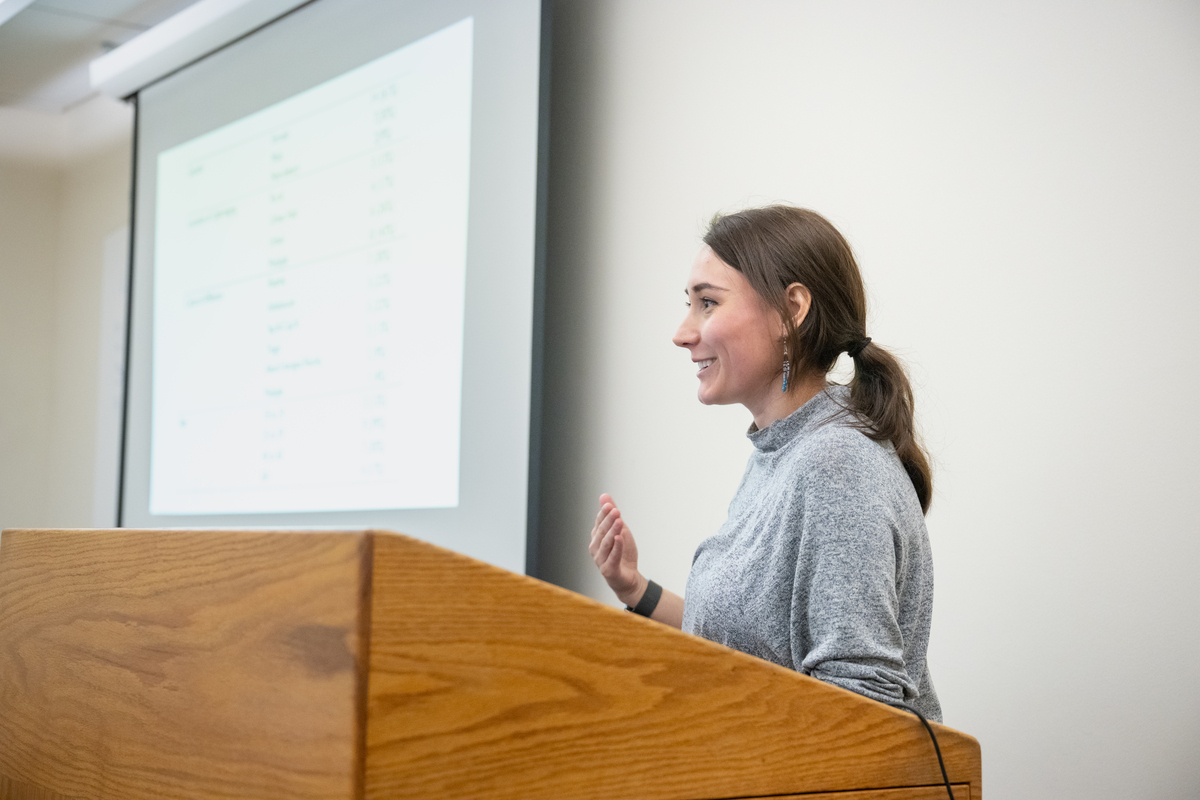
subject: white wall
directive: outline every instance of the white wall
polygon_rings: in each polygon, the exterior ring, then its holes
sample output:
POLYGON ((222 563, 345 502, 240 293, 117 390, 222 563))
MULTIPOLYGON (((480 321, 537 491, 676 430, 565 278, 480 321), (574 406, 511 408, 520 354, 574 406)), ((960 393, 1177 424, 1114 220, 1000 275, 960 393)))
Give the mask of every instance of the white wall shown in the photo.
POLYGON ((611 599, 586 557, 586 538, 600 491, 613 492, 637 536, 645 573, 681 593, 695 546, 719 526, 748 454, 745 410, 699 406, 691 363, 669 340, 683 313, 683 281, 707 217, 717 210, 779 199, 818 209, 842 228, 860 257, 872 303, 869 334, 907 359, 917 390, 919 417, 935 462, 936 498, 928 520, 939 578, 930 661, 949 723, 979 737, 990 798, 1147 798, 1193 796, 1200 774, 1200 597, 1193 574, 1200 562, 1200 424, 1197 420, 1200 246, 1200 6, 1186 2, 922 2, 617 0, 555 3, 542 561, 548 578, 599 598, 611 599))

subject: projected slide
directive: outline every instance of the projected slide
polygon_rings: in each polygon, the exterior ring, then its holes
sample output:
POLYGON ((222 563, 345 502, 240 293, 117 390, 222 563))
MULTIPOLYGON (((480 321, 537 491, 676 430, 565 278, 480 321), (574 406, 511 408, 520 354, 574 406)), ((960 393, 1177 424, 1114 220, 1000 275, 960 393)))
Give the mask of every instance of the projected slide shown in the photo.
POLYGON ((159 155, 155 240, 150 513, 201 514, 447 507, 458 504, 460 419, 471 103, 472 19, 466 19, 331 81, 159 155))

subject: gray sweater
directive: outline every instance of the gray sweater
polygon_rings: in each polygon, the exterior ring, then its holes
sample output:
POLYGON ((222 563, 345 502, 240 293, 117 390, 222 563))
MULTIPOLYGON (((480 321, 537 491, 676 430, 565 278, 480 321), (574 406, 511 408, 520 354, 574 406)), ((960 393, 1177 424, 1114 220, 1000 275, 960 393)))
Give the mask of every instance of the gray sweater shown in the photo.
POLYGON ((786 418, 748 434, 755 448, 722 528, 698 547, 687 585, 682 629, 880 701, 911 704, 929 718, 941 721, 941 710, 926 664, 933 595, 933 568, 924 519, 913 485, 890 444, 878 444, 853 427, 839 403, 848 404, 847 387, 832 386, 786 418))

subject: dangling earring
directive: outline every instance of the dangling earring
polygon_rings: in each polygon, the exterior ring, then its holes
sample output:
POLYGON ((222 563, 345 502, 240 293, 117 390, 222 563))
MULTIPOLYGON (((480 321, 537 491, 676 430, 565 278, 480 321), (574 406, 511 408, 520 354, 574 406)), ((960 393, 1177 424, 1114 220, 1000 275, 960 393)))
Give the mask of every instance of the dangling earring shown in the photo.
POLYGON ((782 393, 787 393, 788 382, 790 370, 790 364, 788 359, 787 346, 785 341, 784 346, 783 375, 782 393))

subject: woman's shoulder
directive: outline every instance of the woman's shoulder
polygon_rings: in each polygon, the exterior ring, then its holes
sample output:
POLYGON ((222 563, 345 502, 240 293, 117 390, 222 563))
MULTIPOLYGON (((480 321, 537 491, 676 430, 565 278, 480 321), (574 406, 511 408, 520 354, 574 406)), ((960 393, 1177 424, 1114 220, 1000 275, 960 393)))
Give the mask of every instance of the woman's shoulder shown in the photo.
POLYGON ((803 448, 800 483, 804 486, 803 491, 814 505, 841 508, 843 512, 855 515, 882 516, 901 529, 913 532, 924 531, 923 513, 912 481, 890 442, 877 442, 856 426, 853 418, 834 420, 816 429, 803 448))
POLYGON ((877 442, 868 435, 869 424, 863 422, 851 410, 841 407, 833 407, 806 432, 796 443, 799 451, 808 457, 819 457, 825 460, 852 462, 867 462, 886 461, 896 457, 891 442, 877 442))
POLYGON ((795 468, 807 476, 821 482, 833 481, 841 485, 865 484, 880 487, 909 482, 908 477, 890 442, 878 442, 867 435, 858 419, 849 411, 839 410, 816 425, 796 443, 794 455, 795 468))

